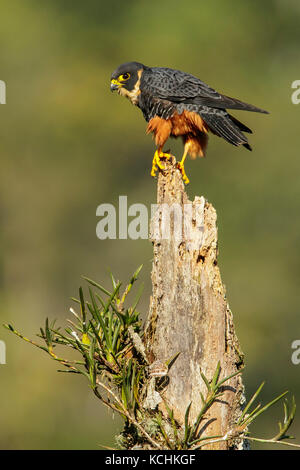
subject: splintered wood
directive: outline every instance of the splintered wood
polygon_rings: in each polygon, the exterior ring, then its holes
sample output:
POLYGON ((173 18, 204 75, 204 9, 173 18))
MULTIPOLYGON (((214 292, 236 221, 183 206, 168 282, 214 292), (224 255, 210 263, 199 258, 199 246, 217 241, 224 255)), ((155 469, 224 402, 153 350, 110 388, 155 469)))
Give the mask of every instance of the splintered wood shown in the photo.
MULTIPOLYGON (((155 361, 166 362, 179 353, 169 370, 166 385, 160 393, 162 398, 158 406, 166 414, 164 402, 173 410, 176 419, 182 426, 187 408, 191 401, 190 423, 194 422, 202 406, 201 395, 206 396, 207 389, 201 376, 201 372, 211 381, 219 360, 221 365, 220 380, 243 368, 243 356, 234 329, 232 314, 228 305, 217 262, 218 247, 217 230, 217 216, 214 207, 202 197, 196 197, 193 202, 188 200, 180 173, 173 159, 165 162, 165 171, 158 174, 157 207, 152 219, 151 235, 154 251, 152 274, 152 294, 145 336, 145 345, 149 364, 155 361)), ((231 430, 241 413, 241 408, 244 401, 244 389, 240 373, 224 384, 222 397, 213 404, 206 414, 206 418, 199 428, 199 436, 223 436, 231 430)), ((223 441, 207 447, 215 449, 232 449, 233 442, 223 441)), ((243 448, 243 444, 235 444, 235 448, 243 448)))

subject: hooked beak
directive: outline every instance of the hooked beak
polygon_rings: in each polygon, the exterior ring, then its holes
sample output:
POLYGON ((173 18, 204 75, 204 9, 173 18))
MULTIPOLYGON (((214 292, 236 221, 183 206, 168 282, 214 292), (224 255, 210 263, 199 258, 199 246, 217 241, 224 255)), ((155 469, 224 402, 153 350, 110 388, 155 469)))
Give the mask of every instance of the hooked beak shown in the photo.
POLYGON ((110 89, 112 92, 116 90, 120 87, 120 83, 115 79, 113 79, 111 80, 110 89))

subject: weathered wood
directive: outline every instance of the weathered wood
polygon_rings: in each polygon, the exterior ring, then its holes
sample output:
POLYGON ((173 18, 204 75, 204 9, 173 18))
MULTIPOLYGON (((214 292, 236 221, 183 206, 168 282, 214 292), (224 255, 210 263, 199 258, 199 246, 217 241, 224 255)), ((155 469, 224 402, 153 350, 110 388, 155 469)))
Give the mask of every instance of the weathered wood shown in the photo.
MULTIPOLYGON (((232 314, 226 300, 225 288, 222 282, 217 262, 218 247, 217 238, 217 217, 215 208, 202 197, 196 197, 193 202, 189 202, 180 173, 173 161, 166 162, 166 171, 159 173, 157 195, 158 210, 152 220, 151 234, 154 250, 152 277, 153 290, 145 336, 145 344, 150 361, 166 361, 179 352, 180 354, 169 371, 169 382, 163 393, 163 398, 174 411, 175 417, 182 425, 187 407, 192 402, 190 417, 192 423, 201 409, 200 391, 205 397, 206 388, 200 374, 200 370, 211 380, 219 360, 221 364, 221 379, 241 369, 243 365, 243 357, 234 329, 232 314), (181 210, 192 211, 192 218, 185 217, 185 226, 176 237, 172 229, 168 239, 159 239, 159 233, 164 225, 168 225, 168 218, 162 209, 163 204, 171 205, 178 204, 181 210)), ((204 436, 225 435, 236 421, 241 412, 241 406, 244 400, 244 388, 240 374, 226 383, 225 390, 222 400, 212 406, 206 416, 208 417, 202 430, 204 436)), ((216 449, 228 449, 233 443, 222 442, 210 447, 216 449)), ((180 218, 178 214, 171 218, 173 228, 179 228, 177 223, 180 218)), ((165 412, 163 402, 158 406, 165 412)))

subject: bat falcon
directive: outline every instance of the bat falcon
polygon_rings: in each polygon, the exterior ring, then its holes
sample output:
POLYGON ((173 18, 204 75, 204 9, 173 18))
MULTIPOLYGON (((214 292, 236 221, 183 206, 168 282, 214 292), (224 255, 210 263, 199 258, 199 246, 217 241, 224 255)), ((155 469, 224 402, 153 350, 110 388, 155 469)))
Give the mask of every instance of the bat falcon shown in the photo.
POLYGON ((169 68, 159 67, 149 67, 137 62, 129 62, 121 65, 112 73, 110 87, 112 91, 116 90, 121 95, 129 99, 132 103, 140 108, 148 124, 146 133, 153 133, 157 149, 153 157, 151 175, 155 176, 157 168, 164 169, 162 160, 171 156, 162 150, 169 137, 181 137, 184 145, 184 151, 181 161, 176 164, 182 174, 183 179, 186 184, 190 181, 185 173, 184 162, 188 154, 193 158, 204 157, 208 141, 208 133, 210 132, 224 139, 233 145, 238 146, 243 145, 247 150, 252 150, 244 133, 253 133, 250 129, 226 111, 233 109, 269 114, 265 110, 219 93, 191 74, 169 68))

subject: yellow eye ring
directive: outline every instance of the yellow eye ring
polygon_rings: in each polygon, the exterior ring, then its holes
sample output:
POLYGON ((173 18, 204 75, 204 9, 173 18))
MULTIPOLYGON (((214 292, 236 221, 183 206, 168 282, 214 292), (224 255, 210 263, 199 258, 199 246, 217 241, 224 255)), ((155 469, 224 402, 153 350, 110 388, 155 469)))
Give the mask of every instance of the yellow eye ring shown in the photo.
POLYGON ((121 81, 125 81, 129 79, 130 78, 130 74, 129 73, 125 73, 121 75, 120 74, 119 80, 121 81))

